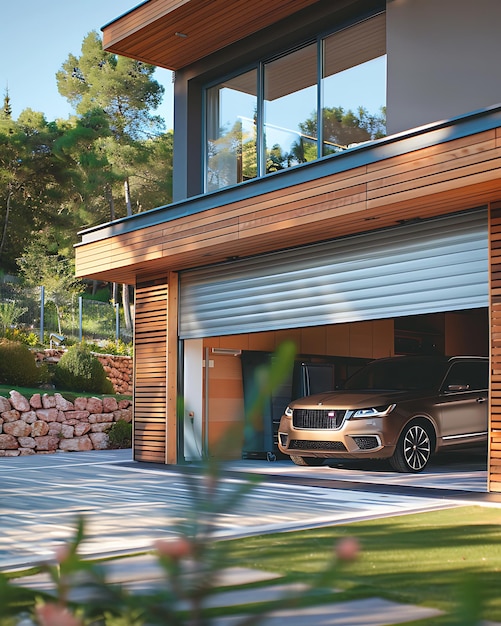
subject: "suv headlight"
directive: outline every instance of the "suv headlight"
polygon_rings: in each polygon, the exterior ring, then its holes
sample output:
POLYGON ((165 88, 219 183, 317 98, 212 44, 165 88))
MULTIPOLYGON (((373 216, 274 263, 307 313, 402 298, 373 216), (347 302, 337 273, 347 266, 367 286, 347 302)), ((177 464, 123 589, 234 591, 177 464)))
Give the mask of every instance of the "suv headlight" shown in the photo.
POLYGON ((396 404, 390 404, 392 405, 387 405, 376 407, 367 408, 355 410, 349 419, 360 419, 376 417, 383 417, 389 414, 395 408, 396 404))
POLYGON ((293 415, 293 409, 291 407, 287 406, 284 412, 285 416, 290 417, 294 416, 293 415))

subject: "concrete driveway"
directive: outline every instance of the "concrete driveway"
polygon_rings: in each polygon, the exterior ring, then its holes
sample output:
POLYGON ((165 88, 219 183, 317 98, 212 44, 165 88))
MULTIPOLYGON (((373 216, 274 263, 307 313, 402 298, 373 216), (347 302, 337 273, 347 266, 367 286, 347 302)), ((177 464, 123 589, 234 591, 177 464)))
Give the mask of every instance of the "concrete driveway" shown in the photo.
MULTIPOLYGON (((185 515, 191 505, 191 495, 186 483, 182 467, 137 463, 132 460, 130 450, 117 450, 30 456, 0 459, 0 492, 2 531, 0 538, 0 570, 18 568, 51 559, 55 548, 72 536, 76 518, 82 514, 87 521, 87 539, 83 546, 84 553, 90 555, 114 555, 149 549, 155 539, 174 535, 176 521, 185 515)), ((236 510, 217 518, 215 536, 220 537, 237 537, 251 534, 337 524, 365 519, 452 507, 467 503, 498 504, 499 496, 486 493, 485 459, 462 457, 432 465, 425 473, 417 475, 395 474, 382 464, 364 465, 354 463, 332 464, 317 468, 297 467, 287 460, 272 462, 250 460, 224 463, 224 479, 220 486, 220 494, 245 480, 247 475, 258 474, 261 480, 236 510)))

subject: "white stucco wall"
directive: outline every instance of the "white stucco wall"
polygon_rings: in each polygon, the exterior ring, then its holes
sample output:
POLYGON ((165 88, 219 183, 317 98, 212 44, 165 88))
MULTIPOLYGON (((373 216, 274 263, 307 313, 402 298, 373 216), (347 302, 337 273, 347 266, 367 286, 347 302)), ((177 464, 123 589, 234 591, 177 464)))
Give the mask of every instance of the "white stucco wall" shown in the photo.
POLYGON ((387 102, 388 133, 392 134, 429 123, 454 117, 496 104, 501 103, 501 37, 499 33, 501 22, 501 0, 387 0, 388 95, 387 102))

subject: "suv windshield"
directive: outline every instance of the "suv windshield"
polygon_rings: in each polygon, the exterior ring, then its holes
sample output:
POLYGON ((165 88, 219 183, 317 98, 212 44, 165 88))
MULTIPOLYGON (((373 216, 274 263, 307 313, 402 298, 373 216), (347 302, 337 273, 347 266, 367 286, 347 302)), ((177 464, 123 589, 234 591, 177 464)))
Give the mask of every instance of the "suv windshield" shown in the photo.
POLYGON ((345 385, 346 390, 421 390, 438 388, 445 374, 447 367, 447 360, 423 357, 419 358, 396 358, 371 362, 350 378, 345 385))

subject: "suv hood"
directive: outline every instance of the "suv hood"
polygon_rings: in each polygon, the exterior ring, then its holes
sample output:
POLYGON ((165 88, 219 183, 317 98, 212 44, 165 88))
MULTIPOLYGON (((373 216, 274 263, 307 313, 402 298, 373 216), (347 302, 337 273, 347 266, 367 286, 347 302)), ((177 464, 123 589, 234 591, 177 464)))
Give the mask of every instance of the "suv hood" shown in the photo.
POLYGON ((327 408, 350 409, 367 408, 381 406, 418 398, 429 396, 431 392, 427 390, 400 391, 396 390, 341 390, 339 391, 326 392, 298 399, 290 403, 290 408, 320 408, 324 406, 327 408))

